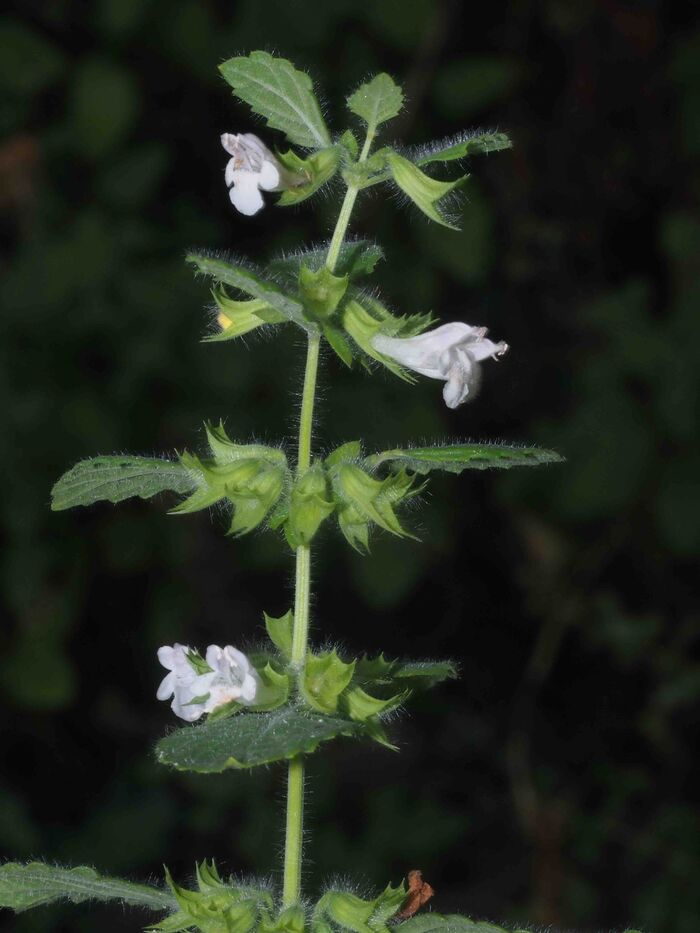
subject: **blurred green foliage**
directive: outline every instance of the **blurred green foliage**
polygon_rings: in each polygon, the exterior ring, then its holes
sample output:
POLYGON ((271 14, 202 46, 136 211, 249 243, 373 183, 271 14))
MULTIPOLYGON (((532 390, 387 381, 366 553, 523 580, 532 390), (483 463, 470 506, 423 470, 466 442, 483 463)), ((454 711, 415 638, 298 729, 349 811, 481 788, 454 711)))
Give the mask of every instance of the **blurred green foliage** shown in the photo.
MULTIPOLYGON (((414 716, 395 723, 402 754, 343 744, 312 762, 308 886, 340 873, 378 886, 419 866, 437 890, 436 910, 588 929, 631 926, 670 933, 694 933, 700 923, 698 773, 692 742, 699 709, 697 574, 700 520, 698 485, 700 172, 700 26, 671 4, 464 4, 453 1, 323 5, 183 0, 27 3, 0 22, 0 229, 4 250, 0 285, 4 460, 1 578, 6 611, 0 672, 3 718, 0 848, 8 856, 87 864, 137 878, 160 874, 163 860, 182 879, 198 859, 214 855, 231 871, 270 873, 280 863, 281 774, 178 776, 156 766, 149 749, 172 722, 153 696, 159 677, 154 649, 164 643, 255 642, 264 610, 282 615, 292 598, 286 545, 268 536, 226 542, 223 517, 170 518, 143 503, 52 516, 48 507, 51 484, 73 461, 100 452, 154 453, 204 445, 202 421, 224 418, 232 438, 291 439, 303 350, 291 333, 239 346, 203 346, 209 296, 182 263, 186 247, 230 248, 256 258, 329 236, 335 208, 331 199, 243 219, 232 212, 225 191, 219 133, 257 129, 217 76, 216 65, 226 56, 256 47, 275 48, 315 75, 338 119, 345 94, 375 70, 389 70, 405 85, 410 107, 395 131, 409 145, 478 125, 507 127, 516 150, 474 163, 461 234, 444 231, 371 191, 360 204, 356 228, 386 247, 381 289, 392 307, 487 325, 514 348, 474 404, 448 415, 433 382, 410 388, 388 377, 346 373, 329 355, 316 442, 323 448, 362 435, 371 449, 442 437, 499 437, 554 446, 569 458, 566 467, 518 475, 445 478, 412 522, 424 545, 377 538, 372 561, 353 554, 329 531, 317 552, 315 622, 320 640, 417 657, 455 656, 464 678, 421 701, 414 716)), ((11 919, 16 931, 135 930, 135 918, 97 909, 11 919)))

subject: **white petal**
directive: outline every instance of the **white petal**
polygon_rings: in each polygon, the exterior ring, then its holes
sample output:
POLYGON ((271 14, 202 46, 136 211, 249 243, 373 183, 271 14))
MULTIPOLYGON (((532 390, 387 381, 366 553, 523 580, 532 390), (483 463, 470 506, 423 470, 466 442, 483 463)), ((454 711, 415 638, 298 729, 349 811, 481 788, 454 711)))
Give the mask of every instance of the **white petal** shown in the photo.
POLYGON ((233 156, 236 154, 239 147, 239 134, 234 134, 225 133, 220 136, 222 146, 229 154, 233 156))
POLYGON ((163 679, 157 691, 156 696, 158 700, 163 701, 168 699, 173 695, 175 688, 175 675, 171 670, 163 679))
POLYGON ((235 159, 231 158, 227 162, 225 170, 225 183, 227 187, 231 187, 234 183, 235 179, 235 174, 236 170, 235 159))
POLYGON ((229 194, 231 202, 236 209, 241 213, 247 216, 252 216, 259 212, 265 204, 257 185, 257 174, 237 172, 238 177, 234 186, 230 189, 229 194))
POLYGON ((251 670, 251 665, 246 655, 242 652, 232 646, 228 645, 223 649, 230 666, 236 668, 240 669, 242 675, 244 675, 251 670))
POLYGON ((209 645, 207 649, 205 659, 208 666, 215 672, 221 671, 225 664, 223 656, 224 654, 221 648, 216 645, 209 645))
POLYGON ((173 671, 175 664, 175 657, 176 651, 174 647, 168 646, 161 646, 156 653, 160 664, 167 669, 173 671))
POLYGON ((244 679, 240 689, 241 701, 247 704, 252 704, 258 694, 258 690, 261 685, 260 681, 256 674, 248 674, 244 679))
POLYGON ((177 696, 171 705, 171 708, 178 717, 188 722, 193 722, 200 718, 205 711, 204 704, 194 704, 186 705, 179 702, 177 696))
POLYGON ((276 165, 271 161, 265 159, 258 176, 258 185, 262 190, 271 191, 278 187, 280 183, 280 173, 276 165))

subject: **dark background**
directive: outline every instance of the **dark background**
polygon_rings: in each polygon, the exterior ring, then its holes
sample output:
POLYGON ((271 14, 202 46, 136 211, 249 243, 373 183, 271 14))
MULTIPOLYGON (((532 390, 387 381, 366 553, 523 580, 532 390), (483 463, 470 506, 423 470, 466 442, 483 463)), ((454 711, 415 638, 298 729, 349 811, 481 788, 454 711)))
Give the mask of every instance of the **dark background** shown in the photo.
MULTIPOLYGON (((312 760, 306 883, 310 894, 339 874, 370 891, 420 866, 437 891, 434 910, 591 931, 628 925, 659 933, 694 933, 700 925, 700 824, 694 740, 698 726, 700 614, 694 601, 700 533, 699 357, 700 29, 681 4, 602 2, 486 3, 385 0, 379 3, 180 0, 24 1, 0 25, 0 169, 3 423, 2 584, 0 851, 9 856, 88 864, 133 878, 160 877, 163 861, 184 881, 198 858, 214 855, 226 871, 279 875, 283 802, 282 768, 210 777, 171 773, 155 765, 150 747, 174 720, 153 695, 161 676, 154 650, 166 642, 251 644, 259 635, 262 610, 281 615, 292 599, 291 554, 274 534, 227 541, 222 516, 166 517, 166 500, 51 514, 50 486, 75 460, 100 452, 162 452, 203 447, 202 422, 223 417, 233 437, 293 438, 303 358, 302 344, 289 327, 244 345, 205 346, 207 289, 182 263, 187 246, 230 248, 258 259, 330 235, 340 191, 294 210, 269 208, 250 221, 234 213, 225 194, 220 132, 264 131, 233 98, 215 70, 222 58, 258 47, 276 50, 310 71, 322 87, 332 127, 345 128, 344 96, 369 74, 386 69, 405 85, 410 106, 388 135, 411 145, 480 125, 508 129, 516 149, 473 161, 462 233, 443 231, 378 188, 360 199, 352 231, 377 238, 388 254, 376 277, 392 307, 487 325, 513 349, 502 365, 488 365, 481 398, 456 412, 445 410, 435 381, 408 387, 390 376, 343 372, 335 358, 324 358, 317 449, 363 435, 370 450, 422 439, 499 438, 554 446, 568 463, 536 472, 436 477, 427 504, 407 519, 424 543, 377 537, 371 559, 354 555, 331 526, 319 535, 315 564, 314 634, 318 640, 411 657, 453 657, 462 665, 462 679, 423 698, 393 727, 401 755, 343 740, 312 760)), ((30 931, 135 930, 147 919, 104 908, 75 908, 4 920, 7 930, 30 931)))

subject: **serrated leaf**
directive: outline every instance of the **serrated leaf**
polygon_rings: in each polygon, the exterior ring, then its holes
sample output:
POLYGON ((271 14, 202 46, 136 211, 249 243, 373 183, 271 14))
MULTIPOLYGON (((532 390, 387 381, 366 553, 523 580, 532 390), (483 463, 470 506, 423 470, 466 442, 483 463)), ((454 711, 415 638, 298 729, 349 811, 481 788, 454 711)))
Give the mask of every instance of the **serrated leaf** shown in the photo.
POLYGON ((402 90, 387 73, 382 73, 377 75, 370 81, 360 86, 347 100, 347 105, 351 111, 366 122, 369 135, 373 135, 379 125, 397 116, 403 107, 404 99, 402 90))
POLYGON ((201 253, 190 253, 185 260, 194 265, 200 273, 209 276, 218 282, 232 287, 263 302, 306 331, 315 333, 319 332, 317 326, 304 317, 302 305, 295 299, 281 290, 277 284, 241 265, 201 253))
POLYGON ((451 138, 430 144, 414 156, 409 154, 409 158, 417 165, 424 165, 436 162, 444 162, 458 160, 475 155, 510 149, 513 144, 507 134, 498 132, 482 132, 478 131, 461 137, 451 138))
POLYGON ((137 884, 101 875, 90 867, 81 867, 70 869, 58 867, 39 862, 24 864, 11 862, 0 865, 0 907, 13 909, 17 913, 36 907, 60 901, 69 901, 76 904, 91 900, 102 901, 118 900, 127 905, 144 907, 156 911, 170 910, 176 906, 175 900, 168 892, 152 886, 137 884))
POLYGON ((386 463, 393 470, 402 469, 421 474, 426 474, 435 469, 458 474, 467 469, 485 470, 494 468, 503 469, 521 466, 534 466, 561 462, 565 459, 554 451, 532 447, 524 447, 487 443, 485 444, 465 444, 418 448, 389 450, 369 456, 364 462, 368 467, 375 468, 386 463))
POLYGON ((287 706, 267 713, 244 712, 235 717, 217 722, 182 728, 161 739, 155 748, 158 760, 179 770, 205 773, 220 772, 230 768, 243 769, 271 763, 314 751, 320 743, 342 735, 346 736, 359 735, 363 730, 362 725, 343 718, 311 714, 291 706, 287 706))
POLYGON ((330 136, 324 120, 309 76, 296 68, 288 60, 274 56, 264 51, 255 51, 244 57, 235 57, 221 64, 219 69, 237 97, 249 105, 254 112, 264 117, 271 128, 281 130, 291 142, 302 147, 319 149, 330 146, 330 136))
POLYGON ((372 688, 382 687, 388 692, 407 689, 414 690, 427 689, 443 681, 457 677, 458 673, 455 665, 449 661, 414 661, 388 660, 382 655, 370 658, 366 656, 358 659, 356 667, 356 681, 372 688))
POLYGON ((146 499, 164 491, 171 491, 181 494, 187 494, 195 488, 195 482, 191 474, 181 463, 152 458, 121 456, 103 456, 80 461, 57 481, 51 492, 52 500, 51 507, 54 512, 80 506, 87 506, 102 500, 117 503, 135 496, 146 499))
POLYGON ((390 153, 387 157, 387 165, 396 184, 413 202, 424 214, 434 221, 451 229, 459 229, 456 225, 450 221, 438 206, 440 201, 465 182, 467 175, 450 182, 442 182, 427 175, 411 161, 395 153, 390 153))
POLYGON ((431 913, 427 913, 410 918, 401 924, 401 929, 407 933, 509 933, 505 928, 485 921, 475 921, 459 915, 442 915, 431 913))

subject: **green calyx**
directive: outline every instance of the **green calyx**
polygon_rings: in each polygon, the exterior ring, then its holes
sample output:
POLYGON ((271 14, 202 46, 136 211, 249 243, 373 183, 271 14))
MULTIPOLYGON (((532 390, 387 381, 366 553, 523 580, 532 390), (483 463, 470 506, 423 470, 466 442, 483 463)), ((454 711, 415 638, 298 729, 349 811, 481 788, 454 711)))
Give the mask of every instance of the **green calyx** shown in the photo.
POLYGON ((214 862, 197 864, 196 872, 197 890, 188 890, 176 884, 166 868, 166 880, 176 900, 179 909, 160 923, 148 928, 159 933, 176 933, 194 928, 202 933, 247 933, 257 928, 261 919, 269 915, 273 908, 273 898, 267 890, 245 885, 237 885, 232 880, 226 883, 221 879, 214 862))
POLYGON ((332 273, 324 266, 317 270, 312 269, 302 263, 299 272, 299 282, 300 296, 307 312, 313 317, 322 320, 330 318, 335 312, 347 289, 349 281, 349 275, 337 276, 332 273))
POLYGON ((217 308, 216 322, 221 330, 204 338, 204 342, 221 342, 235 339, 263 326, 287 323, 287 318, 264 301, 259 299, 235 300, 229 297, 223 286, 219 285, 211 291, 217 308))
POLYGON ((322 522, 334 511, 335 505, 330 496, 328 477, 321 463, 316 463, 297 479, 292 488, 290 498, 289 513, 286 528, 287 537, 293 547, 303 544, 310 544, 322 522))
POLYGON ((314 910, 312 921, 312 929, 317 933, 336 927, 356 933, 387 933, 389 928, 388 923, 399 911, 406 898, 407 890, 403 883, 396 887, 389 886, 375 899, 365 900, 353 893, 333 890, 327 891, 319 901, 314 910))
POLYGON ((368 534, 370 525, 374 524, 399 537, 412 536, 401 525, 394 511, 395 506, 417 494, 421 490, 413 487, 414 479, 404 472, 392 474, 382 480, 374 478, 360 466, 350 463, 342 463, 332 469, 332 483, 338 506, 338 519, 341 530, 351 546, 362 553, 368 551, 368 534))
POLYGON ((335 650, 314 654, 309 652, 299 684, 300 694, 308 705, 319 712, 329 715, 337 713, 339 697, 351 682, 354 671, 355 662, 346 663, 341 660, 335 650))
POLYGON ((333 146, 313 153, 306 158, 302 158, 294 152, 290 150, 285 153, 278 153, 277 158, 287 170, 296 174, 302 178, 303 182, 282 192, 277 202, 278 206, 290 206, 298 204, 309 198, 333 177, 339 167, 342 151, 339 147, 333 146))
POLYGON ((212 457, 204 460, 192 454, 183 454, 180 459, 193 478, 195 491, 171 511, 171 514, 185 514, 201 510, 223 501, 230 503, 235 509, 228 534, 236 536, 252 531, 265 519, 281 496, 288 478, 288 469, 284 453, 279 449, 256 444, 244 445, 231 442, 221 424, 217 428, 207 424, 206 430, 212 457))
POLYGON ((342 326, 363 354, 386 367, 395 375, 410 383, 415 382, 415 377, 401 366, 375 349, 373 339, 379 335, 404 338, 414 336, 424 331, 432 322, 431 314, 395 316, 378 299, 367 295, 361 295, 346 302, 342 310, 342 326))

